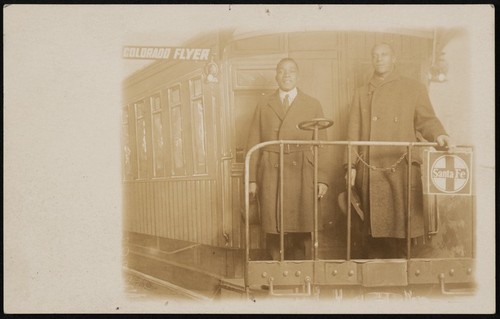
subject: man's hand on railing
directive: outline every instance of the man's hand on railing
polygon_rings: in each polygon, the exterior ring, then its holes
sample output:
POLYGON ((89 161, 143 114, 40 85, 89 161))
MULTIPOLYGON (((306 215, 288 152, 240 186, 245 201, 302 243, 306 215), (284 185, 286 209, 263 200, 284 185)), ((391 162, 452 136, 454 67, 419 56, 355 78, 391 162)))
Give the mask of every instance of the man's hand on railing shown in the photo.
POLYGON ((452 142, 449 136, 445 135, 441 135, 436 138, 436 142, 438 143, 439 147, 444 148, 451 152, 453 152, 455 147, 452 142))
MULTIPOLYGON (((356 174, 356 169, 352 168, 351 169, 351 178, 350 183, 349 183, 351 187, 354 186, 355 182, 356 174)), ((348 176, 348 172, 347 170, 345 177, 346 182, 347 184, 348 176)))
POLYGON ((255 182, 250 182, 249 185, 249 191, 250 199, 252 199, 256 196, 257 190, 257 183, 255 182))
POLYGON ((326 193, 328 189, 328 185, 322 183, 318 183, 318 199, 321 199, 326 193))

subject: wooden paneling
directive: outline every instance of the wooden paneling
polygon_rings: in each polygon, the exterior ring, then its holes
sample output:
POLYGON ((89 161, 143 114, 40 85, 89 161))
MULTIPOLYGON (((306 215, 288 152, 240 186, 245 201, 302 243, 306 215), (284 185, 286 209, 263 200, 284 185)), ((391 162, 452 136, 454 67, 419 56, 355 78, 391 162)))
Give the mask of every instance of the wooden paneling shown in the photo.
POLYGON ((366 53, 365 46, 365 42, 366 40, 363 33, 357 32, 353 32, 348 34, 348 40, 347 42, 349 50, 349 55, 351 59, 359 59, 364 57, 366 53))
POLYGON ((155 224, 159 226, 156 228, 158 237, 159 236, 164 236, 163 231, 164 233, 164 230, 162 226, 164 224, 163 220, 165 213, 165 209, 163 205, 163 196, 162 192, 164 187, 164 184, 160 184, 159 187, 155 188, 155 194, 157 211, 156 215, 155 224))
POLYGON ((192 200, 190 195, 188 195, 186 188, 186 182, 180 182, 175 184, 178 186, 178 203, 179 205, 177 209, 177 213, 179 218, 179 223, 178 227, 181 231, 179 239, 186 240, 188 236, 186 235, 189 231, 186 226, 187 204, 188 200, 192 200))
POLYGON ((137 232, 142 233, 146 233, 146 232, 143 227, 144 221, 144 213, 144 209, 145 195, 142 188, 143 183, 138 183, 137 185, 136 192, 134 192, 136 195, 137 206, 136 210, 138 217, 136 220, 137 226, 137 232))
POLYGON ((199 231, 192 232, 192 239, 195 243, 200 241, 200 235, 202 231, 201 226, 199 222, 201 217, 200 196, 200 190, 198 186, 199 181, 191 181, 191 196, 195 199, 192 203, 191 212, 191 225, 192 229, 196 229, 199 231))
POLYGON ((288 51, 312 51, 329 50, 333 50, 337 49, 338 45, 338 32, 315 32, 313 37, 309 32, 301 32, 299 33, 290 33, 288 36, 288 51))
POLYGON ((146 207, 146 216, 145 225, 146 233, 153 235, 154 235, 154 231, 152 229, 151 221, 151 217, 153 212, 151 207, 153 202, 153 197, 151 193, 151 184, 149 183, 144 183, 146 197, 145 195, 146 201, 145 205, 146 207))
POLYGON ((267 54, 272 53, 276 53, 284 50, 284 46, 285 42, 283 35, 279 34, 275 35, 266 35, 238 40, 234 41, 230 46, 231 56, 246 55, 267 54))
POLYGON ((214 245, 221 226, 217 224, 217 214, 220 214, 215 205, 215 181, 208 179, 201 180, 158 181, 148 182, 130 182, 124 183, 124 194, 126 198, 124 217, 126 230, 138 233, 200 243, 208 245, 214 245))
POLYGON ((191 232, 191 239, 195 242, 199 242, 200 238, 198 237, 201 232, 201 228, 199 222, 201 216, 201 212, 202 208, 200 206, 200 191, 197 185, 199 181, 190 181, 190 192, 191 196, 196 200, 191 201, 191 209, 187 210, 190 212, 190 224, 192 229, 196 229, 198 231, 191 232))
POLYGON ((166 215, 167 215, 166 221, 165 219, 166 224, 162 225, 163 229, 165 229, 166 235, 166 237, 174 238, 174 232, 172 228, 167 226, 174 223, 173 202, 172 190, 170 188, 168 183, 166 183, 165 185, 164 183, 165 190, 164 195, 164 199, 167 203, 166 209, 167 209, 166 215))
POLYGON ((239 88, 247 89, 276 87, 275 76, 275 66, 270 66, 266 68, 253 69, 241 67, 236 70, 234 80, 235 78, 234 89, 241 89, 239 88))
POLYGON ((210 227, 210 245, 218 245, 220 236, 221 228, 219 221, 219 214, 216 214, 218 205, 217 204, 217 199, 215 189, 215 184, 214 182, 210 185, 205 185, 211 187, 208 191, 209 195, 206 197, 211 199, 207 206, 211 208, 211 214, 209 214, 211 221, 211 223, 206 227, 210 227))
POLYGON ((207 242, 209 240, 207 234, 207 215, 209 214, 204 214, 203 211, 203 207, 201 204, 201 198, 208 198, 205 189, 205 183, 200 182, 202 181, 197 181, 197 201, 199 204, 198 219, 197 219, 200 231, 199 234, 199 241, 207 242))
POLYGON ((238 247, 241 245, 241 236, 238 236, 244 228, 244 225, 241 218, 241 215, 236 215, 241 212, 244 206, 244 200, 242 186, 242 180, 240 175, 235 177, 233 173, 231 181, 233 193, 232 191, 232 208, 234 219, 233 217, 233 222, 232 226, 233 234, 232 238, 233 240, 233 246, 238 247))

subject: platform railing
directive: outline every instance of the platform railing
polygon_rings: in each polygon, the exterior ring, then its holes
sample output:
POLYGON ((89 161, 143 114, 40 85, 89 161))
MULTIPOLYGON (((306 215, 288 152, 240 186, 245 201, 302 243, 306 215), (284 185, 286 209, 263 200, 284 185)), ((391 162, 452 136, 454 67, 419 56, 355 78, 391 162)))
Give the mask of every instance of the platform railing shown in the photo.
MULTIPOLYGON (((284 232, 283 188, 284 184, 283 179, 284 153, 285 145, 309 145, 314 147, 314 211, 314 228, 312 249, 313 251, 313 260, 318 260, 318 213, 317 194, 318 180, 317 176, 318 164, 318 155, 317 148, 324 146, 336 146, 343 145, 347 147, 347 167, 353 167, 352 148, 356 146, 361 146, 378 147, 382 146, 407 147, 407 158, 409 165, 407 165, 407 189, 406 234, 407 258, 409 261, 411 254, 411 210, 412 150, 416 147, 436 147, 438 143, 424 142, 405 142, 371 141, 351 141, 291 140, 277 140, 260 143, 252 147, 247 153, 245 160, 244 185, 245 195, 245 257, 246 261, 245 282, 248 276, 248 264, 250 260, 250 231, 249 216, 250 200, 249 191, 250 163, 251 157, 257 151, 267 146, 275 145, 279 145, 279 183, 280 187, 279 202, 279 220, 281 226, 279 230, 280 238, 280 260, 275 262, 282 262, 284 258, 285 247, 284 246, 284 232)), ((350 185, 347 189, 347 241, 346 260, 351 260, 351 204, 352 191, 350 185)), ((351 182, 351 169, 347 169, 347 183, 351 182)))

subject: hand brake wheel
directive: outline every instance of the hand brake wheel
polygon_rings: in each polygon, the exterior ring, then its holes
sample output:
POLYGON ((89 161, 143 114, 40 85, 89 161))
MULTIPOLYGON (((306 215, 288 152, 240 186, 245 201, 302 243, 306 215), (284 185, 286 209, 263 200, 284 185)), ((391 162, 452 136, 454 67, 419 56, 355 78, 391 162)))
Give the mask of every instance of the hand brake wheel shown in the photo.
POLYGON ((317 129, 320 130, 325 129, 333 125, 333 120, 331 120, 324 118, 317 118, 309 120, 298 123, 296 127, 302 130, 310 130, 312 131, 317 129))

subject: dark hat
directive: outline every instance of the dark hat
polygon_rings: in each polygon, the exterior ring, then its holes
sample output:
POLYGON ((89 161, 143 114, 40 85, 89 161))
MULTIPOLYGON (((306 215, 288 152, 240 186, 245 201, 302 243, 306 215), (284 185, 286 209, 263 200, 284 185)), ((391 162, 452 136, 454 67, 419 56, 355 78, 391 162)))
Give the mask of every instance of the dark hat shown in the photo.
MULTIPOLYGON (((356 191, 352 188, 351 189, 351 203, 354 209, 362 221, 364 221, 364 214, 361 208, 361 201, 359 196, 356 191)), ((338 199, 338 203, 341 210, 344 215, 348 214, 347 213, 347 192, 343 192, 339 194, 338 199)))

